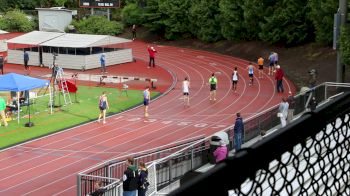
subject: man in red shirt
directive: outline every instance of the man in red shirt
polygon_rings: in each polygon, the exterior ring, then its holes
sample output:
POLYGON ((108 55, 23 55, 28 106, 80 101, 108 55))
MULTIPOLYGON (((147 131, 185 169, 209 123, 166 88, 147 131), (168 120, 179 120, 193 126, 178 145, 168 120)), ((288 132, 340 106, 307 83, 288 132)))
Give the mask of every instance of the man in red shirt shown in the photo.
POLYGON ((280 66, 278 65, 277 64, 276 69, 275 78, 277 82, 277 91, 278 93, 281 92, 283 93, 284 92, 283 85, 282 80, 283 82, 284 73, 280 66))
POLYGON ((148 50, 150 58, 149 63, 149 67, 151 67, 151 63, 153 62, 153 67, 155 67, 155 62, 154 57, 155 59, 155 53, 157 53, 157 52, 154 47, 149 47, 148 45, 148 50))

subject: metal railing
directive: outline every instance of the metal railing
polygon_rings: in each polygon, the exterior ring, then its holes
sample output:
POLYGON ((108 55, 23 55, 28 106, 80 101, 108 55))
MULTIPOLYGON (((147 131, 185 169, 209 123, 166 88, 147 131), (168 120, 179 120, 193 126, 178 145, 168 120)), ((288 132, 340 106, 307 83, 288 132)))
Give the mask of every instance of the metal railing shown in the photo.
POLYGON ((198 176, 168 195, 202 195, 214 190, 215 195, 334 195, 350 195, 350 101, 350 92, 346 92, 318 108, 314 111, 305 113, 299 118, 287 126, 272 134, 249 147, 237 152, 234 157, 226 159, 226 160, 207 172, 198 176))
MULTIPOLYGON (((119 179, 122 179, 123 173, 127 167, 126 162, 127 157, 133 156, 136 164, 141 161, 147 163, 165 157, 186 147, 197 141, 203 141, 203 136, 196 136, 198 137, 191 138, 161 146, 155 149, 151 149, 146 151, 141 151, 137 153, 130 154, 112 159, 99 164, 80 172, 77 176, 77 195, 82 196, 92 193, 95 189, 94 184, 100 181, 103 183, 103 187, 105 187, 111 183, 116 182, 117 186, 113 186, 115 195, 120 195, 122 192, 120 186, 122 184, 119 179)), ((151 184, 149 189, 153 186, 156 184, 151 184)), ((152 166, 148 166, 149 169, 152 166)), ((153 176, 150 173, 149 176, 153 176)))
MULTIPOLYGON (((155 161, 148 166, 149 172, 150 186, 147 194, 150 195, 184 176, 188 172, 196 169, 209 162, 209 157, 212 153, 210 150, 210 146, 211 136, 200 140, 182 145, 181 148, 177 148, 177 151, 173 149, 166 154, 154 156, 158 153, 156 152, 152 155, 140 156, 136 157, 136 162, 140 161, 147 162, 155 161)), ((269 130, 278 127, 280 123, 279 119, 277 118, 278 108, 278 104, 257 114, 249 118, 244 120, 245 129, 244 138, 245 142, 260 135, 261 130, 269 130)), ((301 114, 305 112, 305 105, 312 91, 314 97, 315 96, 318 103, 321 103, 327 101, 329 97, 335 95, 344 90, 343 87, 350 89, 350 84, 328 83, 323 83, 308 91, 295 96, 295 115, 301 114)), ((78 179, 85 175, 104 176, 119 179, 122 177, 123 172, 126 168, 125 161, 126 156, 105 162, 78 174, 78 179)), ((233 138, 233 131, 231 126, 221 131, 225 131, 228 134, 229 138, 233 138)), ((78 186, 78 196, 81 191, 82 186, 78 186)), ((145 152, 141 152, 137 154, 140 155, 147 153, 145 152)), ((234 146, 233 142, 230 149, 234 146)))

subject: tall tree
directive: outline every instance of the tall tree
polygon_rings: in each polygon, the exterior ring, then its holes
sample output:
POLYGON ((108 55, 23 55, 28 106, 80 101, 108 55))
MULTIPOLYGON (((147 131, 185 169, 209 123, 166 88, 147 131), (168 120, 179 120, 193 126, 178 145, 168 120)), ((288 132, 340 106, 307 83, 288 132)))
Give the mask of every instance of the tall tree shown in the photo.
POLYGON ((247 38, 247 34, 246 29, 244 25, 244 13, 243 8, 244 0, 221 0, 219 4, 220 15, 221 21, 221 32, 224 38, 228 39, 229 40, 239 40, 247 38))
POLYGON ((192 0, 192 5, 189 12, 189 16, 191 32, 199 39, 208 42, 214 42, 219 40, 222 38, 220 22, 220 15, 219 4, 220 0, 192 0))
POLYGON ((311 21, 312 22, 315 29, 316 41, 317 42, 319 43, 328 45, 332 43, 333 39, 333 25, 334 15, 337 11, 338 7, 338 2, 340 1, 334 0, 308 0, 308 5, 310 12, 308 12, 308 17, 311 21))
POLYGON ((170 39, 176 39, 184 36, 189 34, 189 32, 188 25, 189 27, 188 11, 190 7, 190 0, 163 0, 159 5, 159 9, 161 13, 163 16, 161 20, 161 22, 165 28, 165 38, 170 39))
POLYGON ((5 30, 11 32, 28 32, 34 30, 34 26, 35 26, 34 22, 28 19, 27 17, 22 11, 18 10, 11 10, 13 11, 9 11, 2 17, 0 17, 0 29, 5 30))
POLYGON ((259 37, 264 41, 271 43, 275 43, 280 42, 289 45, 294 45, 306 41, 308 37, 309 29, 309 23, 306 17, 307 7, 307 2, 303 0, 292 0, 294 1, 286 0, 278 0, 278 1, 273 8, 273 12, 270 16, 264 17, 265 20, 261 24, 261 33, 259 33, 259 37))
POLYGON ((159 10, 159 3, 157 3, 164 0, 146 0, 146 5, 144 9, 144 25, 150 29, 151 31, 156 32, 159 34, 163 35, 165 31, 165 28, 161 21, 163 15, 159 10))

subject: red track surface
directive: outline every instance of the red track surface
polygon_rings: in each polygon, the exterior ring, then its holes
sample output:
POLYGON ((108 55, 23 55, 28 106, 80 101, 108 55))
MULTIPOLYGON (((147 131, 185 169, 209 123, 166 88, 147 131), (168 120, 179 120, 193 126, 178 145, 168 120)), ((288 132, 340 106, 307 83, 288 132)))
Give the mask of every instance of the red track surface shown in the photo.
MULTIPOLYGON (((172 71, 176 79, 175 88, 171 90, 164 96, 151 102, 149 111, 150 115, 148 120, 143 118, 143 108, 138 108, 118 115, 110 116, 107 120, 107 124, 91 123, 50 136, 10 148, 0 153, 0 195, 76 195, 76 174, 80 171, 85 169, 104 160, 123 155, 153 148, 173 142, 204 134, 208 136, 230 125, 234 122, 236 112, 241 112, 245 119, 280 102, 282 97, 288 94, 275 94, 275 78, 265 75, 263 79, 255 78, 253 87, 248 86, 247 61, 227 56, 201 51, 164 46, 157 46, 158 53, 156 57, 156 64, 172 71), (182 102, 181 82, 186 75, 191 81, 191 105, 188 109, 183 107, 182 102), (218 73, 218 86, 217 99, 215 103, 209 101, 209 88, 207 84, 209 76, 214 72, 218 73), (238 93, 234 93, 231 89, 231 74, 236 64, 240 75, 238 86, 238 93)), ((137 41, 129 44, 133 51, 135 57, 148 61, 147 44, 137 41)), ((160 68, 146 70, 146 66, 138 71, 146 74, 152 72, 158 79, 162 73, 160 68)), ((290 89, 294 92, 294 87, 285 79, 285 93, 290 89)), ((162 77, 170 79, 167 83, 172 82, 170 77, 162 77)))

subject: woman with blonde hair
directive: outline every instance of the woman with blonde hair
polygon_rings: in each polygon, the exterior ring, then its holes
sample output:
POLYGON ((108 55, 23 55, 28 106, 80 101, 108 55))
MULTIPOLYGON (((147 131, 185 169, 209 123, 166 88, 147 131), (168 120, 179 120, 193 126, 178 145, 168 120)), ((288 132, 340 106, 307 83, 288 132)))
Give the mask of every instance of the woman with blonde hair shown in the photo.
POLYGON ((103 124, 107 123, 106 122, 105 117, 106 119, 106 110, 109 109, 109 106, 106 94, 105 90, 99 98, 99 107, 100 113, 97 121, 100 122, 100 119, 103 118, 103 124))

